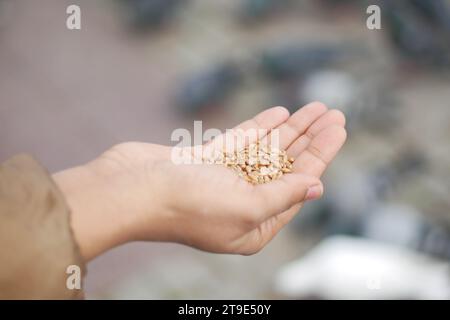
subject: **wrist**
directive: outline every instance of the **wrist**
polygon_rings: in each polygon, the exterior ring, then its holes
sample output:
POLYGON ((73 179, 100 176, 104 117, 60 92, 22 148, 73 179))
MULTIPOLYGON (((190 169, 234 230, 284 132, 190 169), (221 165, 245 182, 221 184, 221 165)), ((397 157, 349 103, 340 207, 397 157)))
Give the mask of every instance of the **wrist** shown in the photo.
POLYGON ((82 255, 86 262, 90 260, 111 248, 124 243, 130 241, 130 222, 125 218, 130 217, 121 213, 124 207, 109 181, 108 177, 95 171, 94 162, 89 164, 73 168, 59 172, 53 175, 54 180, 64 195, 67 203, 71 211, 71 226, 82 255))
POLYGON ((99 157, 86 165, 66 170, 55 174, 54 179, 64 194, 72 212, 72 227, 84 257, 89 260, 114 247, 127 242, 140 240, 155 241, 173 241, 173 230, 176 226, 170 207, 170 191, 166 179, 167 163, 166 159, 169 149, 155 145, 140 143, 125 143, 114 146, 99 157))
POLYGON ((119 144, 113 147, 89 164, 90 169, 103 179, 107 180, 116 195, 116 199, 122 209, 120 213, 126 215, 127 233, 125 238, 129 241, 174 241, 173 231, 177 228, 172 208, 173 190, 173 185, 168 177, 171 166, 170 161, 171 148, 153 144, 130 142, 119 144))

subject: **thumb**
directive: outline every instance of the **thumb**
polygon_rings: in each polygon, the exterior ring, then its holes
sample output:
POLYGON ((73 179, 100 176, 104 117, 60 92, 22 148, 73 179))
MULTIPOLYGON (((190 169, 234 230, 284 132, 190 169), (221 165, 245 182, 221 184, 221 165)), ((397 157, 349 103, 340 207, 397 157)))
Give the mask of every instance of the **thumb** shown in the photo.
POLYGON ((271 217, 287 210, 297 203, 309 200, 314 200, 320 198, 323 193, 323 183, 316 177, 298 173, 289 173, 276 180, 272 181, 269 183, 255 186, 255 191, 257 195, 257 200, 263 205, 268 216, 262 218, 265 220, 271 217))

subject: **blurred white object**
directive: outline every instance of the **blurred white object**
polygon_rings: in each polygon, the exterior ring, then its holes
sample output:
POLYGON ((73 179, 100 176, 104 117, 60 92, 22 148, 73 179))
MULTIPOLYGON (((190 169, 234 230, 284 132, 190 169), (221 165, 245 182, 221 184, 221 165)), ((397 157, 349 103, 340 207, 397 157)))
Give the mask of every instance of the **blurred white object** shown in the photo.
POLYGON ((360 238, 341 236, 334 236, 323 241, 309 253, 300 259, 287 265, 280 270, 275 279, 275 290, 284 297, 295 298, 308 297, 312 296, 327 299, 450 299, 449 266, 445 263, 424 256, 403 248, 360 238))
POLYGON ((325 70, 314 73, 306 79, 304 85, 299 89, 298 96, 300 101, 320 101, 329 106, 333 106, 333 108, 337 108, 347 113, 349 106, 355 98, 357 93, 357 86, 353 78, 345 72, 332 70, 325 70))

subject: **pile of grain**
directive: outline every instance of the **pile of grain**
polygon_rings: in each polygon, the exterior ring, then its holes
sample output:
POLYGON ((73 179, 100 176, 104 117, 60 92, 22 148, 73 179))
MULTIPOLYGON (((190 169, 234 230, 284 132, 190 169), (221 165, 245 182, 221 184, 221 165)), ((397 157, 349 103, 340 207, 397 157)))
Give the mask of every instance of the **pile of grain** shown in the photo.
POLYGON ((286 151, 271 147, 257 142, 250 145, 238 151, 230 152, 223 151, 221 152, 215 153, 214 157, 209 157, 205 159, 205 163, 214 164, 220 164, 232 169, 237 172, 240 177, 253 184, 260 184, 267 183, 273 180, 280 178, 283 174, 292 172, 292 166, 294 159, 287 156, 286 151))

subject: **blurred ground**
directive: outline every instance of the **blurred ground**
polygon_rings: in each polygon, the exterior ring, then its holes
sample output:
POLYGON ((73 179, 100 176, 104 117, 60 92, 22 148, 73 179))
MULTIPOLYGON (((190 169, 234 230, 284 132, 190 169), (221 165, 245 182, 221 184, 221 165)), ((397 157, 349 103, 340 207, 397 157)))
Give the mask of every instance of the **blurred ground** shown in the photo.
MULTIPOLYGON (((394 74, 394 57, 386 51, 385 39, 380 32, 365 29, 364 13, 349 10, 331 14, 318 12, 314 6, 305 5, 300 15, 296 12, 288 13, 256 28, 238 28, 231 18, 234 1, 191 1, 175 22, 161 32, 142 36, 133 35, 125 28, 116 3, 104 0, 86 1, 14 1, 8 8, 7 22, 0 27, 0 161, 20 152, 31 153, 52 172, 88 161, 115 143, 133 140, 169 144, 171 131, 180 127, 192 128, 192 122, 174 109, 170 93, 182 75, 227 57, 251 57, 253 51, 283 41, 299 42, 312 40, 353 41, 362 43, 373 51, 370 61, 360 61, 356 67, 362 75, 368 70, 376 81, 383 83, 387 92, 394 87, 400 121, 385 129, 356 127, 350 134, 349 143, 328 177, 335 177, 340 168, 356 166, 363 168, 388 162, 399 150, 412 145, 428 154, 431 165, 426 179, 416 178, 394 193, 396 197, 448 223, 450 180, 450 149, 448 145, 450 134, 450 80, 447 75, 412 71, 394 74), (71 3, 80 3, 82 8, 82 31, 70 31, 65 28, 65 8, 71 3)), ((301 236, 294 229, 283 231, 263 252, 251 257, 241 257, 207 254, 173 244, 132 244, 114 250, 91 263, 86 281, 88 298, 262 298, 274 297, 271 289, 272 276, 281 265, 296 258, 318 239, 313 236, 301 236)), ((261 86, 261 79, 254 77, 245 83, 223 110, 201 115, 205 127, 226 128, 266 107, 280 103, 261 86)))

